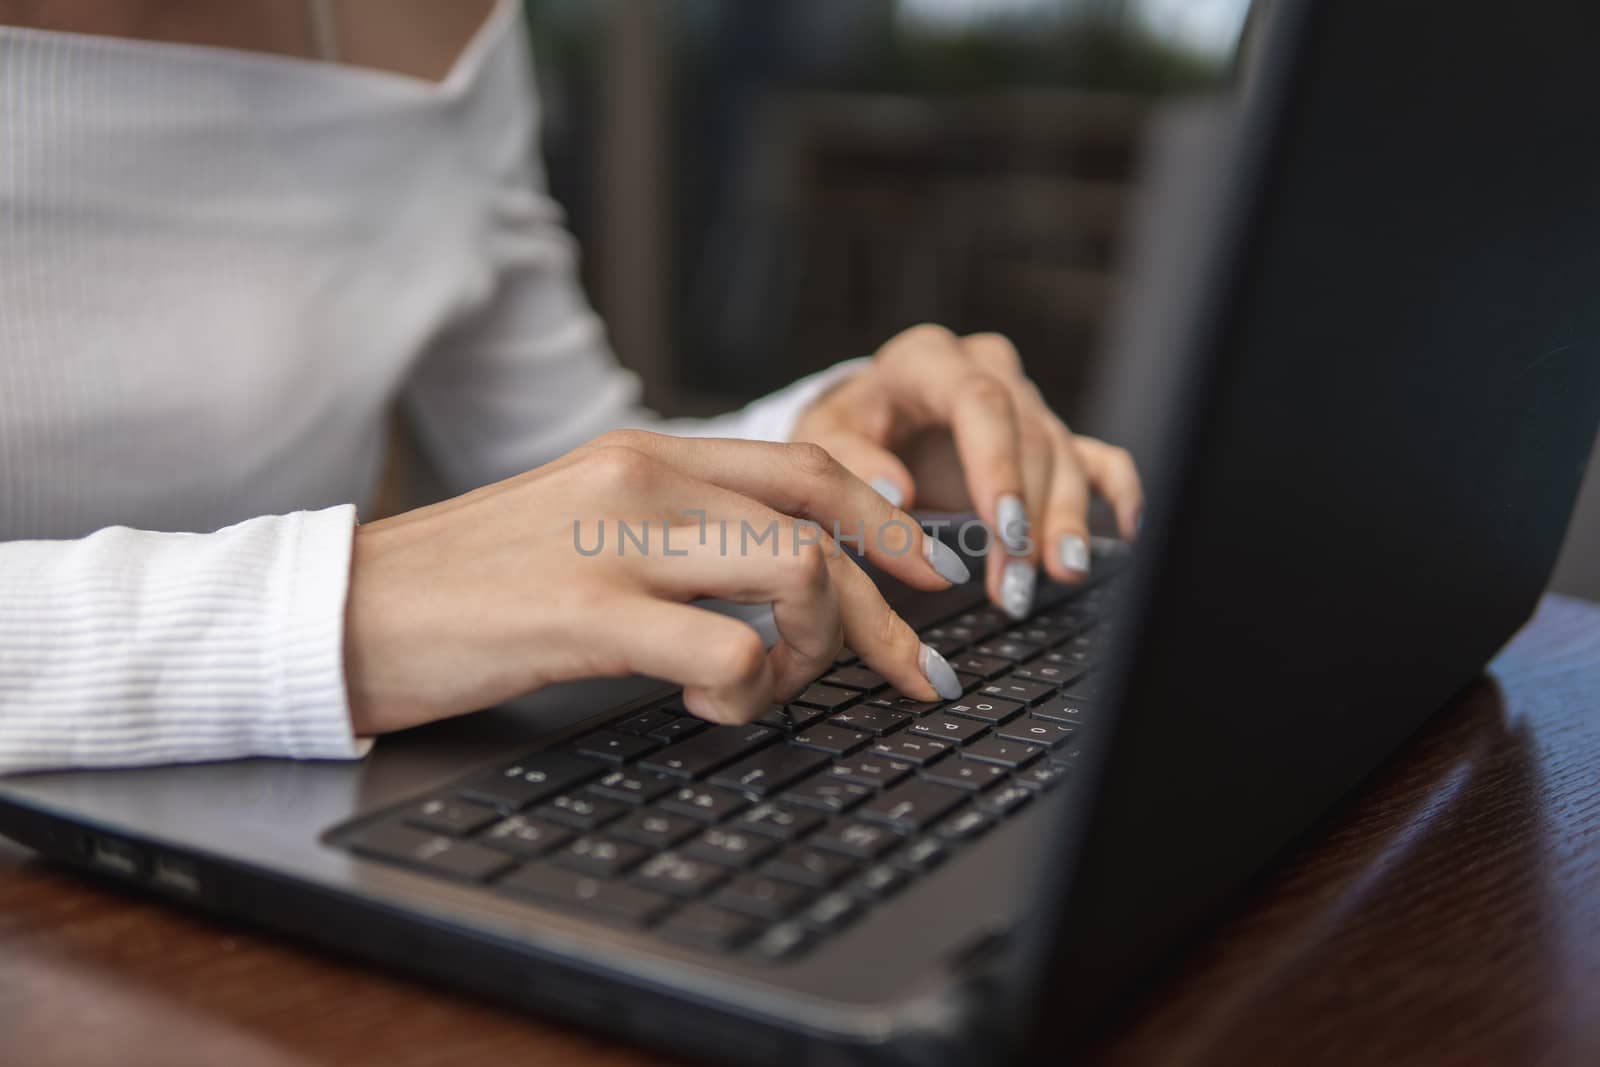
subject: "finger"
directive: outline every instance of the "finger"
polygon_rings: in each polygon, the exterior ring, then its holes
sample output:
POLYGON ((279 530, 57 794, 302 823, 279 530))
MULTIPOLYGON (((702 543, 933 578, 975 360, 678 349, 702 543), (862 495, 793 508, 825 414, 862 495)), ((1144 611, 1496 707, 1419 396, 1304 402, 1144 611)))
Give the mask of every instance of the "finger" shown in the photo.
POLYGON ((1044 521, 1042 541, 1046 570, 1058 581, 1068 584, 1080 584, 1088 578, 1090 566, 1088 515, 1090 496, 1090 481, 1074 445, 1074 438, 1064 425, 1056 421, 1050 430, 1055 459, 1044 521))
POLYGON ((814 442, 822 446, 846 469, 866 483, 893 507, 903 509, 909 508, 915 501, 915 481, 902 461, 890 451, 868 436, 847 430, 815 435, 814 442))
POLYGON ((1132 456, 1128 451, 1095 438, 1079 435, 1074 438, 1075 450, 1091 484, 1110 503, 1117 518, 1119 531, 1125 540, 1132 541, 1137 535, 1144 506, 1144 494, 1141 480, 1132 456))
POLYGON ((969 571, 957 554, 923 531, 915 519, 853 474, 824 448, 813 443, 782 444, 718 439, 680 438, 634 431, 609 436, 660 460, 688 476, 751 499, 787 516, 814 521, 831 534, 845 539, 877 565, 913 587, 928 590, 940 589, 969 580, 969 571))
POLYGON ((775 701, 777 686, 769 654, 757 632, 744 622, 690 605, 672 603, 646 596, 628 597, 605 615, 615 623, 604 638, 622 652, 625 669, 683 686, 685 707, 700 718, 723 724, 738 724, 753 720, 775 701))
POLYGON ((770 512, 774 520, 762 527, 756 519, 747 533, 740 517, 724 528, 721 510, 712 518, 706 546, 698 545, 696 527, 685 527, 673 534, 673 545, 686 541, 685 555, 662 559, 646 579, 661 594, 673 597, 714 596, 742 603, 771 603, 781 639, 771 655, 779 700, 791 697, 830 668, 842 644, 848 644, 863 660, 902 692, 923 700, 956 699, 960 686, 938 653, 924 647, 908 624, 895 613, 866 574, 813 524, 794 522, 770 512))
POLYGON ((976 511, 1001 537, 1011 555, 1024 559, 1032 557, 1023 505, 1024 481, 1020 459, 1020 432, 1017 412, 1009 387, 970 358, 958 338, 940 327, 920 326, 904 332, 883 348, 879 360, 890 397, 915 424, 949 427, 955 441, 976 511))

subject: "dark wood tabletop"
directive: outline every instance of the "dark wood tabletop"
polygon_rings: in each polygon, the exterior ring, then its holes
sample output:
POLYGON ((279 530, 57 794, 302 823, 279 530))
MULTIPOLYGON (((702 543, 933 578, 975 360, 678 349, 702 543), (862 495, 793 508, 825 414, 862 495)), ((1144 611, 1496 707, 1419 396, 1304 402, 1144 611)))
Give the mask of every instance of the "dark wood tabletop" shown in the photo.
MULTIPOLYGON (((1552 597, 1483 679, 1436 719, 1312 839, 1234 905, 1233 913, 1130 1003, 1090 1059, 1105 1065, 1310 1065, 1600 1064, 1600 606, 1552 597)), ((0 846, 0 1064, 160 1065, 421 1064, 660 1065, 667 1061, 276 939, 81 881, 10 846, 0 846)))

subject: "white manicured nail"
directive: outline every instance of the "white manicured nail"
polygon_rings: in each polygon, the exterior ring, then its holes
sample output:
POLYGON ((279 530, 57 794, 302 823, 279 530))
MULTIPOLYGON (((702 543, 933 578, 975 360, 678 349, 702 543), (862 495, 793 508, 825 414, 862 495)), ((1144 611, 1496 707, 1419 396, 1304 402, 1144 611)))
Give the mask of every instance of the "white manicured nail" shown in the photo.
POLYGON ((1028 525, 1026 514, 1021 499, 1015 495, 1008 494, 999 498, 996 509, 996 515, 998 526, 998 535, 1010 554, 1015 555, 1023 555, 1027 553, 1028 525))
POLYGON ((1026 618, 1033 605, 1036 577, 1034 565, 1026 562, 1018 561, 1006 564, 1002 575, 1001 590, 1001 607, 1013 617, 1020 620, 1026 618))
POLYGON ((904 498, 897 484, 888 479, 879 477, 868 482, 869 486, 896 508, 900 507, 903 503, 904 498))
POLYGON ((925 559, 942 578, 955 585, 963 584, 971 579, 970 571, 960 555, 934 535, 925 533, 923 538, 925 559))
POLYGON ((935 649, 923 643, 919 656, 919 667, 940 697, 946 700, 956 700, 962 696, 962 686, 953 669, 944 657, 935 649))
POLYGON ((1091 556, 1088 545, 1082 537, 1075 535, 1065 535, 1059 543, 1059 557, 1062 567, 1088 576, 1091 556))

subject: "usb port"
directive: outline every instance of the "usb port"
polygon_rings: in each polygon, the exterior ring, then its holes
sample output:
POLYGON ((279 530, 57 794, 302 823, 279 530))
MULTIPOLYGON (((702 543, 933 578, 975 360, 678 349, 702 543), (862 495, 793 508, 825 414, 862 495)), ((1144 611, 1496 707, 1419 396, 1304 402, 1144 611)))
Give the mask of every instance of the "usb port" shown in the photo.
POLYGON ((174 857, 159 856, 155 859, 152 874, 152 882, 159 887, 187 896, 198 896, 202 890, 197 867, 192 862, 174 857))
POLYGON ((97 836, 91 839, 89 853, 90 861, 96 866, 126 876, 137 876, 140 872, 140 860, 138 851, 128 843, 117 839, 97 836))

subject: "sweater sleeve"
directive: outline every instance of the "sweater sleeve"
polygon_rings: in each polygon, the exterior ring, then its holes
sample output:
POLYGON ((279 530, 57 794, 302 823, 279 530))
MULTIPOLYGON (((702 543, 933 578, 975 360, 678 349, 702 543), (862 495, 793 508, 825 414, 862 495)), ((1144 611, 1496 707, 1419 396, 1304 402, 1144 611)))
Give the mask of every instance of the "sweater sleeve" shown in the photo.
POLYGON ((370 746, 351 735, 343 673, 343 620, 355 510, 347 507, 258 518, 208 534, 151 533, 113 526, 76 541, 0 542, 0 772, 213 760, 251 756, 354 758, 370 746))

